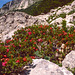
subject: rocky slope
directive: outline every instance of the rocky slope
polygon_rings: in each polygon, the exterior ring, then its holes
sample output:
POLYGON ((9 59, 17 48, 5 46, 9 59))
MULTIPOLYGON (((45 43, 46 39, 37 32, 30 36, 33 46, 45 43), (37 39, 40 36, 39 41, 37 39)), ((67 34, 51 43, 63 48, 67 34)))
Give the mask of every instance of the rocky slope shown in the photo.
MULTIPOLYGON (((70 71, 65 68, 70 67, 68 68, 72 69, 72 72, 74 67, 75 67, 75 57, 74 59, 75 55, 75 51, 71 51, 70 53, 66 55, 66 56, 62 62, 62 67, 60 67, 57 65, 56 64, 44 59, 33 59, 32 66, 26 70, 25 70, 21 73, 19 74, 22 75, 75 75, 75 74, 72 74, 71 71, 70 71)), ((24 70, 26 67, 25 65, 24 70)))
POLYGON ((46 21, 50 24, 58 24, 56 25, 61 26, 62 21, 65 20, 66 22, 67 27, 74 26, 75 26, 75 2, 74 0, 71 4, 63 6, 64 7, 59 7, 56 9, 51 9, 50 12, 44 15, 40 15, 36 17, 42 19, 46 19, 46 21))
POLYGON ((4 5, 0 10, 0 14, 3 13, 13 10, 18 9, 24 9, 28 7, 38 1, 40 0, 13 0, 9 2, 4 5))
MULTIPOLYGON (((35 16, 31 16, 25 13, 21 12, 9 12, 6 14, 5 14, 1 17, 0 18, 0 41, 1 39, 4 43, 6 41, 4 40, 11 39, 12 37, 13 34, 14 36, 14 32, 19 29, 23 27, 32 26, 34 24, 46 24, 44 25, 54 24, 52 25, 57 24, 59 26, 61 26, 62 21, 65 20, 66 22, 67 27, 74 26, 75 28, 75 2, 74 0, 71 4, 63 6, 64 7, 58 7, 57 9, 53 9, 48 13, 44 15, 35 16), (62 13, 62 17, 61 15, 62 13)), ((33 60, 33 64, 35 67, 33 68, 28 69, 31 70, 30 73, 30 75, 37 75, 35 74, 40 75, 74 75, 69 71, 64 67, 66 67, 70 66, 68 67, 73 68, 75 67, 75 51, 72 51, 72 52, 68 54, 64 60, 62 61, 62 65, 63 67, 59 67, 59 66, 51 62, 47 61, 43 59, 37 59, 33 60)), ((25 72, 22 74, 20 75, 27 75, 29 74, 24 74, 27 72, 25 72)), ((9 4, 10 3, 6 4, 9 5, 9 4)), ((21 8, 19 7, 18 7, 19 9, 21 8)), ((13 7, 15 7, 14 5, 13 7)), ((20 3, 20 0, 19 1, 20 3)))
POLYGON ((8 13, 4 15, 1 17, 0 18, 0 38, 3 42, 7 39, 13 38, 12 37, 12 36, 16 30, 22 28, 23 27, 30 26, 34 24, 48 24, 45 20, 41 19, 41 20, 35 17, 29 15, 25 13, 19 12, 12 12, 8 13))
POLYGON ((34 24, 48 24, 46 25, 50 24, 54 24, 52 25, 57 24, 59 26, 63 25, 61 24, 64 19, 66 22, 67 27, 74 26, 75 26, 75 2, 74 0, 71 4, 63 6, 64 7, 58 7, 57 9, 53 9, 48 13, 44 15, 35 16, 31 16, 25 13, 21 12, 10 12, 6 14, 1 17, 0 18, 0 40, 5 41, 7 39, 11 38, 15 30, 16 31, 18 29, 22 28, 20 27, 25 27, 30 25, 30 26, 34 24))

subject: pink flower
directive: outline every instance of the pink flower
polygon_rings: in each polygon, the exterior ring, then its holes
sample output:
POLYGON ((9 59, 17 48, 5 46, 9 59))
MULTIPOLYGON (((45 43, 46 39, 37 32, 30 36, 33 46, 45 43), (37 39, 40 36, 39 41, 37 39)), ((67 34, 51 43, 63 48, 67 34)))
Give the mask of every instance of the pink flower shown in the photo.
POLYGON ((9 61, 9 58, 6 58, 5 61, 9 61))
POLYGON ((8 43, 13 40, 6 40, 6 43, 8 43))
POLYGON ((6 48, 11 46, 5 46, 6 48))
POLYGON ((55 39, 55 37, 52 38, 55 39))
POLYGON ((33 32, 28 32, 29 35, 33 34, 31 33, 33 32))
POLYGON ((7 52, 9 52, 9 49, 7 49, 7 52))
POLYGON ((16 39, 17 41, 19 40, 17 39, 16 39))
POLYGON ((35 59, 35 56, 31 56, 30 55, 31 59, 35 59))
POLYGON ((50 27, 50 30, 52 30, 52 27, 50 27))
POLYGON ((30 31, 32 29, 29 28, 27 29, 26 30, 26 31, 30 31))
POLYGON ((2 66, 6 66, 6 63, 8 62, 2 62, 2 66))
POLYGON ((58 36, 61 36, 63 34, 58 34, 58 36))
POLYGON ((40 31, 41 33, 43 32, 41 31, 40 31))
POLYGON ((33 43, 36 44, 36 42, 33 43))
POLYGON ((68 42, 65 43, 68 44, 68 42))
POLYGON ((29 41, 32 42, 32 39, 29 41))
POLYGON ((4 55, 5 59, 7 56, 8 55, 4 55))
POLYGON ((67 34, 64 30, 63 33, 64 35, 68 35, 67 34))
POLYGON ((25 40, 24 40, 25 42, 27 41, 25 40))
POLYGON ((35 49, 35 47, 32 48, 35 49))
POLYGON ((36 51, 38 50, 37 48, 36 51))
POLYGON ((27 61, 27 58, 25 57, 24 56, 23 61, 27 61))
POLYGON ((41 37, 40 39, 38 39, 39 42, 43 42, 42 41, 41 37))
POLYGON ((64 35, 67 35, 66 31, 65 33, 64 31, 64 35))
POLYGON ((32 33, 35 34, 35 32, 32 33))
POLYGON ((17 47, 13 44, 12 43, 13 47, 17 47))
POLYGON ((42 34, 45 35, 45 33, 42 34))
POLYGON ((43 26, 44 25, 40 25, 39 28, 42 28, 43 26))
POLYGON ((69 34, 69 37, 73 37, 73 34, 69 34))
POLYGON ((28 30, 31 30, 29 27, 28 30))
POLYGON ((19 46, 20 47, 21 47, 20 43, 19 46))
POLYGON ((21 61, 17 60, 16 63, 19 63, 21 61))
POLYGON ((56 51, 59 51, 57 48, 56 51))
POLYGON ((28 37, 25 38, 28 39, 28 37))

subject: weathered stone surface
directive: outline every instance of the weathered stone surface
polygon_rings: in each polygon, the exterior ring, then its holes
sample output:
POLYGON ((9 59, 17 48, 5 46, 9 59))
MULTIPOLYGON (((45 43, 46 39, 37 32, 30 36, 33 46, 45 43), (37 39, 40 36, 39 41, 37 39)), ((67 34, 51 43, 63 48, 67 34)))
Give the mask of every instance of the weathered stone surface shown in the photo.
POLYGON ((60 25, 62 22, 63 18, 60 17, 56 19, 51 22, 51 24, 55 24, 56 22, 56 24, 60 25), (58 24, 58 23, 59 23, 60 24, 58 24))
POLYGON ((71 70, 71 68, 75 68, 75 51, 71 51, 70 53, 66 55, 66 56, 62 62, 62 66, 67 67, 69 67, 71 70))
POLYGON ((75 7, 75 1, 73 1, 71 5, 74 9, 75 7))
POLYGON ((25 9, 33 4, 38 1, 40 0, 13 0, 7 3, 1 8, 0 13, 5 13, 11 10, 18 9, 25 9))
POLYGON ((47 60, 43 59, 34 59, 33 61, 33 65, 37 65, 32 69, 31 70, 29 75, 74 75, 72 73, 65 68, 64 67, 60 67, 57 65, 47 60))
POLYGON ((75 21, 74 15, 75 17, 75 13, 73 13, 69 15, 67 14, 70 12, 74 10, 75 10, 75 2, 74 0, 71 4, 63 6, 64 7, 59 7, 56 9, 51 9, 51 11, 47 14, 51 16, 51 15, 56 14, 53 18, 55 18, 56 16, 56 19, 51 20, 53 19, 48 20, 51 21, 50 24, 56 24, 60 26, 61 26, 62 19, 63 20, 67 21, 66 22, 66 26, 68 27, 75 26, 75 25, 71 23, 75 21), (66 15, 66 17, 65 18, 59 17, 57 17, 61 14, 62 14, 65 13, 66 15))
MULTIPOLYGON (((25 13, 21 12, 9 12, 1 17, 0 18, 0 33, 2 37, 0 39, 1 40, 4 42, 7 38, 7 35, 9 38, 9 33, 15 29, 17 32, 17 29, 19 29, 23 27, 31 26, 35 24, 38 24, 49 25, 47 21, 46 21, 47 19, 48 21, 49 16, 50 16, 54 14, 57 14, 53 17, 54 18, 49 20, 50 22, 51 20, 50 24, 54 24, 52 25, 57 24, 58 26, 62 26, 61 22, 62 24, 62 20, 66 20, 66 23, 67 27, 74 26, 75 26, 75 25, 71 23, 74 21, 75 21, 75 16, 74 18, 75 14, 75 13, 74 13, 70 15, 68 15, 69 12, 75 9, 74 7, 75 5, 75 1, 73 1, 72 4, 63 6, 64 7, 59 7, 56 9, 50 9, 52 10, 48 13, 43 15, 39 15, 34 17, 35 16, 31 16, 25 13), (56 18, 56 16, 60 15, 62 13, 66 13, 66 18, 62 18, 60 17, 56 18)), ((12 33, 11 36, 13 35, 12 33)))
POLYGON ((75 17, 74 19, 75 13, 74 13, 70 15, 66 15, 66 19, 64 20, 67 20, 67 23, 75 21, 75 17))
POLYGON ((39 24, 43 24, 44 26, 44 24, 48 25, 49 24, 45 21, 47 20, 43 20, 36 17, 34 17, 22 12, 10 12, 6 14, 1 17, 0 18, 0 33, 2 37, 1 38, 1 39, 4 43, 6 39, 12 38, 12 35, 15 33, 13 32, 18 30, 16 29, 19 29, 23 27, 23 28, 28 26, 32 26, 33 24, 37 24, 35 25, 39 24))

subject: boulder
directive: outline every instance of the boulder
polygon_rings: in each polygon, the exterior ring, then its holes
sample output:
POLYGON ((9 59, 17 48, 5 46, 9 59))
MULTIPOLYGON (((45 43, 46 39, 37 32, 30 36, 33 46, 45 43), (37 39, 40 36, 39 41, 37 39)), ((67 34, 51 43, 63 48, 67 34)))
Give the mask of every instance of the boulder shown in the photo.
POLYGON ((71 51, 70 53, 66 55, 66 56, 62 62, 62 66, 67 67, 69 67, 71 70, 71 68, 75 68, 75 51, 71 51))
POLYGON ((57 65, 47 60, 43 59, 34 59, 33 61, 33 65, 35 65, 35 67, 31 69, 30 74, 28 75, 74 75, 72 73, 65 68, 64 67, 60 67, 57 65))

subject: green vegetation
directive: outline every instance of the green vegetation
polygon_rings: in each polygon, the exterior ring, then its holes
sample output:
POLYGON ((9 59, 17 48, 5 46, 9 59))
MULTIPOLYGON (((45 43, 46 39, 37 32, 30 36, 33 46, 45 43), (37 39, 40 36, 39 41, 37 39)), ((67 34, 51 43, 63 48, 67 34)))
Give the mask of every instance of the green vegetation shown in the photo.
POLYGON ((67 69, 70 71, 75 75, 75 68, 70 69, 70 68, 67 69))
POLYGON ((75 9, 74 9, 67 14, 70 15, 74 13, 75 13, 75 9))
POLYGON ((50 17, 46 20, 49 24, 54 20, 60 17, 65 18, 66 18, 66 13, 63 13, 57 16, 56 17, 56 12, 55 14, 48 16, 50 17))
POLYGON ((75 25, 75 21, 71 22, 69 22, 75 25))
POLYGON ((59 15, 59 17, 64 18, 66 18, 66 13, 63 13, 59 15))
POLYGON ((62 6, 68 3, 74 1, 72 0, 43 0, 39 1, 32 5, 26 9, 16 10, 17 11, 21 11, 29 14, 34 16, 39 15, 42 13, 46 13, 45 14, 49 12, 51 8, 52 9, 57 8, 57 7, 62 6))
POLYGON ((54 14, 49 16, 48 20, 46 20, 49 24, 54 20, 57 18, 56 13, 54 14), (50 22, 50 20, 51 20, 51 21, 50 22))
POLYGON ((14 35, 12 40, 6 40, 6 42, 4 43, 1 42, 0 45, 0 57, 2 64, 2 69, 1 73, 3 74, 10 75, 12 73, 16 73, 16 74, 20 72, 21 72, 23 66, 30 65, 28 64, 32 63, 32 59, 41 58, 43 58, 50 61, 55 63, 59 65, 60 66, 62 66, 61 61, 62 63, 62 61, 66 55, 67 54, 72 50, 74 50, 75 38, 75 30, 73 26, 72 27, 68 29, 67 27, 66 29, 66 21, 63 21, 62 23, 62 27, 57 27, 57 25, 35 25, 24 28, 20 29, 22 30, 17 30, 14 35), (65 45, 64 49, 60 51, 59 49, 62 44, 66 44, 65 45))

